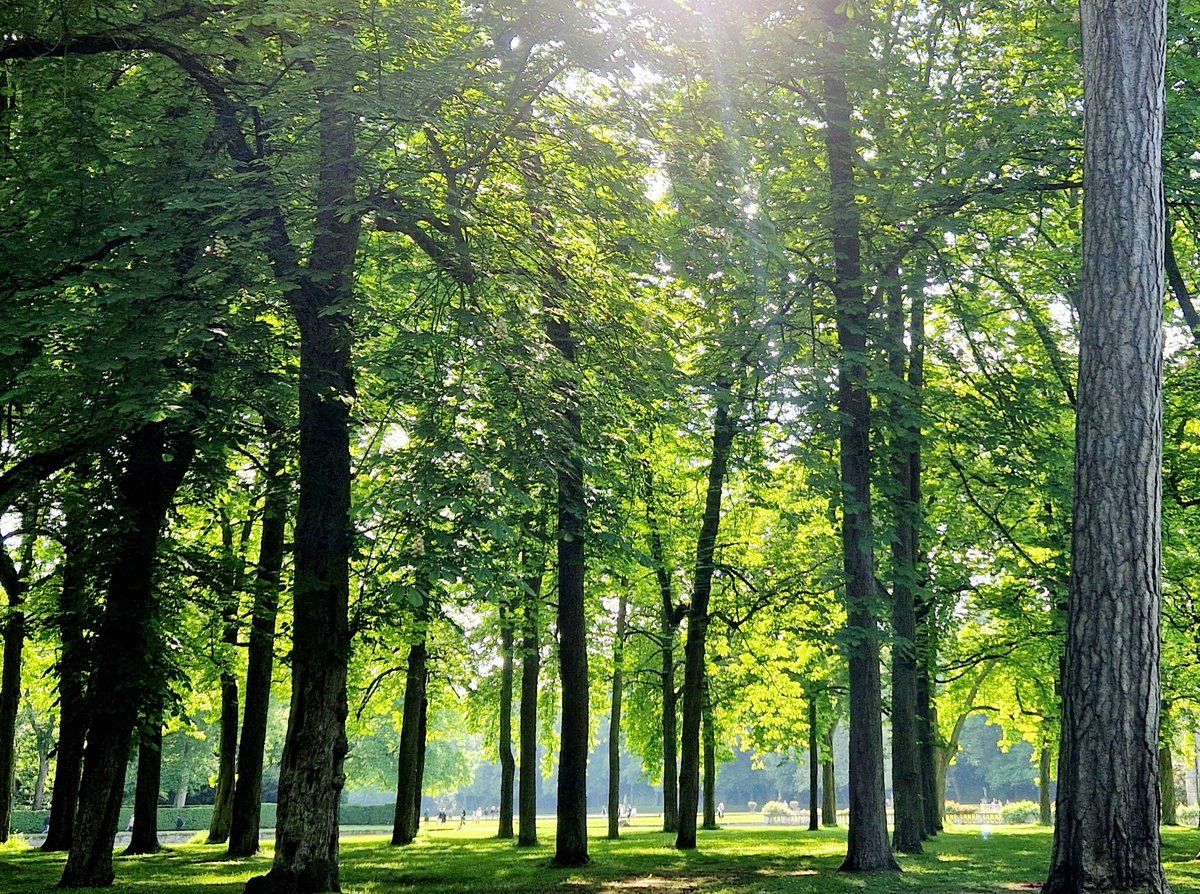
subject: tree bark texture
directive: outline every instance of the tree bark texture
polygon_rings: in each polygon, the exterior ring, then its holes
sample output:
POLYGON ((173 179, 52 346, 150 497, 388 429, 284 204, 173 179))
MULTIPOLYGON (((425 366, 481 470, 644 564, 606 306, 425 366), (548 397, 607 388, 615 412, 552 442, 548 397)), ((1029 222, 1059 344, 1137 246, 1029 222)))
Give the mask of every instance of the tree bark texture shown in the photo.
POLYGON ((261 525, 258 564, 255 576, 252 614, 250 626, 242 725, 237 758, 237 777, 234 789, 228 847, 229 856, 249 856, 258 851, 263 766, 272 680, 276 619, 283 561, 289 498, 287 481, 283 474, 285 447, 281 440, 279 426, 268 422, 265 430, 269 441, 264 485, 266 489, 261 525))
POLYGON ((736 429, 735 422, 730 416, 728 403, 730 396, 726 387, 718 396, 714 416, 710 466, 708 471, 705 505, 697 546, 692 599, 689 610, 684 662, 683 705, 683 721, 681 731, 679 797, 679 822, 675 845, 679 850, 696 848, 697 820, 700 792, 700 727, 703 710, 706 644, 716 542, 719 529, 724 482, 736 429))
POLYGON ((161 786, 162 752, 162 709, 157 707, 148 712, 139 735, 139 740, 132 830, 129 843, 124 853, 131 855, 156 853, 161 847, 158 837, 158 805, 161 786))
POLYGON ((1085 112, 1083 276, 1079 310, 1080 342, 1073 534, 1055 842, 1046 894, 1110 891, 1169 891, 1161 865, 1158 823, 1160 812, 1159 772, 1161 565, 1162 349, 1164 222, 1161 151, 1164 106, 1165 4, 1160 0, 1084 0, 1082 7, 1085 112))
POLYGON ((73 840, 59 885, 65 888, 107 886, 113 882, 113 842, 116 834, 126 766, 138 712, 145 702, 144 688, 153 676, 149 661, 159 652, 158 631, 152 620, 154 599, 152 583, 159 535, 167 513, 194 454, 194 443, 189 436, 170 437, 164 423, 149 423, 129 437, 124 467, 118 482, 119 500, 124 513, 114 552, 104 614, 95 642, 96 663, 92 678, 88 711, 90 718, 73 840))
MULTIPOLYGON (((352 326, 345 310, 351 300, 360 221, 356 213, 355 118, 338 90, 326 83, 315 89, 318 112, 318 170, 314 235, 308 266, 289 298, 300 331, 299 486, 295 532, 292 697, 280 774, 274 858, 270 872, 247 882, 246 894, 297 894, 340 890, 338 833, 339 801, 344 782, 347 704, 349 557, 351 552, 349 406, 355 392, 351 362, 352 326)), ((326 27, 332 79, 347 85, 354 80, 348 25, 334 23, 326 27)))
POLYGON ((840 357, 838 376, 838 404, 842 419, 839 452, 842 493, 842 541, 847 610, 846 633, 850 689, 849 803, 850 817, 846 857, 841 870, 863 872, 898 869, 888 837, 884 787, 879 628, 871 496, 870 407, 867 337, 871 316, 862 282, 860 217, 857 208, 857 152, 854 141, 852 111, 845 82, 847 20, 843 6, 835 0, 826 0, 823 6, 830 35, 826 48, 827 70, 824 80, 825 106, 825 142, 830 180, 830 223, 835 265, 833 285, 840 357))
POLYGON ((518 846, 529 847, 538 845, 536 813, 537 809, 538 765, 537 747, 538 721, 538 701, 540 666, 540 648, 539 615, 542 574, 526 577, 523 607, 521 653, 521 694, 519 719, 518 846))
POLYGON ((399 750, 397 794, 392 839, 392 845, 406 845, 414 840, 419 829, 419 807, 421 796, 418 768, 422 758, 421 723, 422 705, 426 697, 427 669, 427 648, 424 636, 424 618, 420 619, 422 638, 411 646, 408 654, 402 723, 399 750))
POLYGON ((942 828, 942 813, 941 790, 938 785, 938 740, 937 711, 932 689, 935 676, 935 629, 930 617, 931 609, 929 604, 922 604, 918 612, 918 629, 917 642, 918 654, 917 697, 918 756, 921 766, 923 828, 926 836, 936 835, 942 828))
POLYGON ((619 595, 613 653, 613 677, 612 681, 608 752, 608 839, 619 839, 620 795, 620 747, 623 675, 623 662, 627 604, 625 593, 619 595))
POLYGON ((648 473, 646 500, 650 552, 660 596, 659 635, 661 653, 660 686, 662 709, 661 726, 663 761, 662 775, 663 795, 663 832, 677 833, 679 815, 678 776, 678 703, 675 685, 675 644, 681 615, 676 608, 670 571, 661 532, 654 484, 648 473))
POLYGON ((514 836, 514 790, 516 766, 512 745, 512 721, 514 686, 514 634, 512 612, 508 604, 502 599, 500 607, 501 654, 502 658, 498 753, 501 775, 499 806, 499 819, 497 837, 511 840, 514 836))

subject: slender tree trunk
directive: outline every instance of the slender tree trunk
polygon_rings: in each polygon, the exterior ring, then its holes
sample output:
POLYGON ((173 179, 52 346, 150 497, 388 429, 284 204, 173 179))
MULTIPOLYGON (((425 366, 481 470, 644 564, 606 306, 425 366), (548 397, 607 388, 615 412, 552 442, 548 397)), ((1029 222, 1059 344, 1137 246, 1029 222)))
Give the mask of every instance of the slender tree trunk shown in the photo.
POLYGON ((729 413, 730 396, 727 385, 719 385, 714 419, 710 466, 708 471, 705 507, 698 538, 692 600, 688 613, 688 625, 685 654, 683 694, 683 721, 681 733, 679 800, 679 823, 675 845, 679 850, 696 848, 697 820, 700 792, 700 727, 703 708, 706 644, 716 541, 719 528, 723 488, 736 426, 729 413))
POLYGON ((1039 749, 1039 776, 1038 780, 1039 794, 1039 824, 1045 826, 1051 825, 1053 821, 1051 805, 1051 786, 1052 764, 1053 757, 1051 740, 1044 736, 1039 749))
POLYGON ((926 603, 920 607, 917 639, 919 660, 917 683, 918 758, 921 765, 923 828, 926 836, 936 835, 942 828, 942 808, 941 789, 938 784, 938 732, 937 709, 933 693, 935 636, 931 615, 931 607, 926 603))
POLYGON ((422 700, 421 704, 418 730, 419 734, 418 745, 418 760, 415 772, 415 783, 413 787, 413 798, 411 806, 413 828, 419 828, 424 776, 426 762, 428 738, 428 711, 429 707, 428 688, 428 674, 426 674, 425 683, 425 696, 422 700))
POLYGON ((263 768, 274 656, 275 629, 282 567, 285 551, 285 538, 288 507, 288 485, 283 473, 285 449, 278 424, 267 421, 266 432, 269 444, 266 463, 265 492, 249 639, 242 726, 237 759, 237 778, 234 790, 228 848, 229 856, 249 856, 258 851, 263 768))
POLYGON ((819 807, 819 782, 820 756, 818 722, 818 706, 816 696, 810 694, 808 706, 809 734, 809 827, 809 831, 817 831, 819 827, 818 811, 819 807))
POLYGON ((920 433, 916 403, 922 380, 921 370, 923 325, 919 329, 916 322, 923 319, 921 293, 924 287, 923 274, 912 290, 913 324, 909 329, 912 345, 905 350, 903 297, 898 271, 893 271, 894 281, 889 290, 889 363, 894 381, 894 394, 889 406, 895 443, 893 456, 895 536, 893 540, 892 623, 894 638, 892 649, 892 733, 891 744, 894 815, 893 847, 901 853, 921 853, 925 819, 919 748, 918 709, 918 657, 916 615, 921 498, 920 433), (909 359, 908 394, 901 388, 906 379, 906 353, 909 359))
POLYGON ((501 650, 502 658, 498 754, 501 771, 498 838, 511 840, 514 836, 514 789, 516 766, 512 746, 512 720, 514 677, 513 657, 514 643, 513 619, 507 602, 502 599, 499 606, 500 616, 501 650))
POLYGON ((1082 7, 1085 112, 1083 250, 1073 538, 1054 852, 1045 894, 1115 891, 1168 892, 1161 863, 1159 773, 1161 570, 1162 331, 1164 233, 1161 151, 1164 107, 1165 3, 1161 0, 1084 0, 1082 7))
POLYGON ((526 577, 523 604, 521 691, 519 722, 519 767, 518 846, 529 847, 538 845, 537 826, 537 785, 539 774, 537 750, 538 717, 538 702, 540 663, 539 609, 542 581, 542 574, 526 577))
POLYGON ((620 778, 620 745, 623 680, 623 660, 627 604, 624 590, 619 594, 613 652, 614 671, 612 681, 608 752, 608 839, 619 839, 620 778))
MULTIPOLYGON (((6 842, 10 836, 15 774, 16 723, 21 691, 22 659, 26 627, 25 614, 22 608, 30 567, 26 566, 18 570, 4 546, 0 542, 0 579, 7 594, 8 609, 3 626, 3 662, 0 674, 0 843, 6 842)), ((23 537, 29 541, 33 535, 27 530, 23 537)))
POLYGON ((360 222, 356 213, 355 116, 331 81, 349 85, 355 78, 347 45, 352 37, 350 26, 337 22, 325 28, 329 49, 329 77, 315 89, 318 109, 318 160, 317 211, 309 263, 289 296, 300 332, 300 488, 296 519, 291 708, 280 773, 274 859, 270 872, 247 882, 246 894, 301 894, 314 891, 339 891, 339 802, 345 779, 347 697, 349 562, 351 548, 350 495, 349 403, 354 393, 351 322, 344 309, 350 305, 360 222))
POLYGON ((679 819, 678 771, 678 709, 675 685, 675 644, 680 614, 676 610, 670 571, 660 529, 653 480, 647 480, 647 519, 651 554, 660 596, 659 632, 661 652, 660 686, 662 706, 661 728, 663 755, 663 832, 677 832, 679 819))
POLYGON ((129 436, 126 464, 118 482, 125 526, 115 550, 104 615, 96 640, 96 661, 89 708, 90 720, 73 839, 59 887, 105 887, 113 883, 113 843, 117 830, 127 760, 139 706, 144 703, 143 688, 151 677, 148 661, 158 648, 152 617, 154 601, 152 583, 160 529, 195 451, 191 438, 168 438, 164 423, 150 423, 129 436))
POLYGON ((1162 796, 1161 815, 1161 825, 1178 826, 1176 792, 1174 776, 1173 759, 1169 743, 1162 742, 1159 753, 1160 783, 1162 796))
POLYGON ((715 785, 716 781, 716 739, 715 720, 712 709, 711 682, 707 672, 704 681, 704 698, 702 718, 703 771, 702 802, 702 829, 717 830, 715 785))
POLYGON ((822 765, 822 826, 836 827, 838 823, 837 810, 837 789, 834 758, 834 736, 837 724, 836 719, 830 725, 825 734, 826 755, 822 765))
POLYGON ((845 83, 847 18, 844 5, 834 0, 825 0, 823 6, 830 31, 825 79, 825 143, 829 170, 833 252, 835 261, 834 288, 839 348, 838 403, 842 418, 839 449, 842 493, 842 541, 847 610, 847 645, 850 685, 850 734, 849 767, 850 815, 846 858, 841 867, 842 871, 866 872, 898 869, 888 838, 883 762, 879 621, 874 611, 877 598, 871 494, 871 402, 868 386, 867 332, 871 315, 862 282, 860 217, 857 206, 858 187, 856 180, 857 153, 854 140, 852 110, 845 83))
MULTIPOLYGON (((229 670, 221 672, 221 711, 217 785, 213 812, 207 839, 208 844, 221 844, 228 840, 232 823, 233 799, 236 767, 238 724, 238 688, 236 676, 229 670)), ((226 629, 226 643, 235 647, 237 642, 237 629, 235 625, 226 629)))
POLYGON ((57 620, 60 648, 57 670, 59 681, 59 732, 56 750, 54 784, 51 802, 48 834, 41 848, 48 852, 67 851, 71 846, 79 795, 79 787, 88 717, 85 690, 89 661, 84 635, 84 616, 89 600, 87 561, 84 544, 90 535, 87 518, 92 509, 77 499, 66 502, 65 554, 57 620))
POLYGON ((427 649, 425 637, 425 617, 417 619, 421 638, 409 648, 399 753, 397 795, 392 840, 393 845, 406 845, 414 840, 419 829, 419 809, 414 811, 413 806, 421 801, 418 767, 422 759, 421 723, 422 705, 426 698, 427 660, 427 649))
POLYGON ((158 805, 161 788, 162 708, 156 708, 148 711, 139 737, 138 758, 132 829, 130 842, 125 851, 128 855, 157 853, 161 848, 158 836, 158 805))

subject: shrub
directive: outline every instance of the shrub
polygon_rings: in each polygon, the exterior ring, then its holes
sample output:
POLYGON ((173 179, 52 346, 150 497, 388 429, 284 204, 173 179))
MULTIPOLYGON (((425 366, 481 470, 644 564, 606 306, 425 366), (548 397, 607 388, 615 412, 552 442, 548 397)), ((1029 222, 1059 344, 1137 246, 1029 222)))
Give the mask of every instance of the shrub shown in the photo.
POLYGON ((762 812, 765 817, 771 818, 782 817, 791 815, 791 810, 785 802, 772 800, 766 803, 763 807, 762 812))
POLYGON ((340 824, 352 826, 392 826, 395 815, 395 806, 391 804, 382 804, 380 805, 342 805, 340 811, 340 824))
POLYGON ((1037 803, 1030 801, 1017 801, 1005 805, 1001 808, 1000 815, 1003 823, 1016 824, 1037 823, 1040 817, 1040 809, 1037 803))
POLYGON ((1200 823, 1200 807, 1189 805, 1185 805, 1177 807, 1176 816, 1179 825, 1195 827, 1200 823))

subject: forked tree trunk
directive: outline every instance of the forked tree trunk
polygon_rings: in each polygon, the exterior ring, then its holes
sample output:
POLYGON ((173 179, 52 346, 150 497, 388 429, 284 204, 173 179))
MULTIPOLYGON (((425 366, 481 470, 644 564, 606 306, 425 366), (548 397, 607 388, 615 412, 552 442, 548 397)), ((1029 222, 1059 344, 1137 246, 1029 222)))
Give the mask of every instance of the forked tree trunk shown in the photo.
POLYGON ((621 592, 618 602, 613 652, 613 677, 612 681, 608 752, 608 839, 619 839, 620 779, 620 746, 623 681, 623 661, 627 603, 625 592, 621 592))
POLYGON ((189 437, 169 438, 164 423, 150 423, 129 437, 126 462, 118 483, 125 526, 115 550, 104 615, 95 643, 97 658, 91 688, 89 728, 73 839, 59 887, 105 887, 113 883, 113 843, 117 830, 127 761, 139 706, 144 703, 144 682, 151 677, 148 659, 157 649, 153 615, 153 574, 160 531, 175 494, 194 455, 194 445, 189 437))
POLYGON ((1115 891, 1168 892, 1161 862, 1159 828, 1159 768, 1161 577, 1162 331, 1164 227, 1162 156, 1166 3, 1161 0, 1085 0, 1081 5, 1084 71, 1084 223, 1073 533, 1054 852, 1045 894, 1115 891))
POLYGON ((877 598, 871 494, 870 406, 867 335, 872 320, 862 280, 860 217, 857 204, 856 168, 858 164, 853 117, 845 81, 847 8, 837 0, 825 0, 822 5, 829 32, 825 78, 825 141, 830 183, 830 212, 835 269, 833 285, 839 345, 838 404, 842 419, 839 452, 842 495, 842 546, 846 596, 850 705, 849 789, 850 817, 846 857, 840 869, 857 872, 898 870, 888 837, 883 764, 879 620, 874 611, 877 598))
POLYGON ((499 605, 502 662, 501 677, 498 754, 501 770, 499 818, 497 837, 503 839, 512 839, 514 835, 514 787, 516 767, 512 746, 512 723, 514 672, 513 662, 514 634, 511 609, 503 598, 499 605))
POLYGON ((162 747, 162 732, 161 707, 150 710, 143 722, 144 726, 139 735, 138 756, 132 832, 125 853, 130 855, 155 853, 161 849, 158 837, 158 804, 161 787, 162 747))
POLYGON ((700 729, 703 706, 707 633, 716 541, 719 528, 723 488, 736 427, 729 413, 730 393, 727 385, 719 385, 714 416, 710 467, 708 471, 705 505, 697 546, 692 599, 688 614, 688 626, 685 653, 683 694, 683 722, 681 732, 679 800, 679 823, 675 844, 678 849, 696 848, 697 816, 700 794, 700 729))
POLYGON ((279 426, 268 420, 264 427, 269 442, 266 463, 265 488, 258 561, 250 626, 243 717, 237 760, 237 777, 233 797, 228 848, 228 855, 236 857, 250 856, 258 850, 259 842, 262 778, 272 679, 276 618, 285 545, 286 522, 289 504, 287 479, 283 475, 285 450, 279 426))
POLYGON ((519 763, 518 846, 530 847, 538 845, 537 826, 537 793, 539 773, 537 750, 540 653, 539 614, 542 574, 526 577, 523 608, 521 654, 521 695, 519 721, 519 763))

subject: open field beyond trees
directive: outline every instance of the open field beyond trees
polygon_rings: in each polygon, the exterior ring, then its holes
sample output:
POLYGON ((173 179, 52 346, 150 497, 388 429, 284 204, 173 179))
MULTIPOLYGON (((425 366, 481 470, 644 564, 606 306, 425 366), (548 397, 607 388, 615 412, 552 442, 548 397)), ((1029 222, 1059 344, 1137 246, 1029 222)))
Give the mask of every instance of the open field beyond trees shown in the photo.
MULTIPOLYGON (((672 835, 657 832, 646 817, 615 842, 599 837, 603 826, 592 821, 591 864, 581 869, 550 869, 552 828, 543 829, 542 846, 523 850, 492 837, 493 824, 448 825, 420 835, 413 847, 392 848, 384 835, 342 840, 342 881, 345 894, 419 891, 429 894, 571 891, 575 894, 729 894, 889 892, 960 894, 1038 890, 1045 876, 1052 840, 1051 829, 1023 826, 957 827, 929 842, 923 855, 901 857, 902 873, 866 876, 836 872, 845 852, 845 830, 829 829, 814 833, 793 828, 741 827, 699 833, 698 852, 674 850, 672 835)), ((228 859, 220 846, 186 845, 148 856, 118 858, 116 892, 197 892, 201 894, 240 893, 247 878, 270 867, 271 849, 252 859, 228 859)), ((51 890, 61 874, 63 856, 9 848, 0 854, 0 894, 21 894, 51 890)), ((1200 894, 1200 830, 1164 829, 1163 854, 1168 878, 1177 894, 1200 894)))

